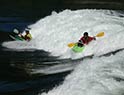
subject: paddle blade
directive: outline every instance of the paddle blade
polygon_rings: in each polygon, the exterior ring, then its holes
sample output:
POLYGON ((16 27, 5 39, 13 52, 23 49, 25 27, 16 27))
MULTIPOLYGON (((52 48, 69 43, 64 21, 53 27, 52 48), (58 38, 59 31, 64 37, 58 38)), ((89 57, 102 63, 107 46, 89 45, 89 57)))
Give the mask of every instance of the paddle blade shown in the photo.
POLYGON ((97 34, 96 37, 100 37, 104 36, 104 32, 101 32, 97 34))
POLYGON ((68 47, 72 47, 76 44, 74 43, 70 43, 69 42, 68 47))
POLYGON ((13 32, 17 34, 20 32, 16 29, 14 29, 13 32))

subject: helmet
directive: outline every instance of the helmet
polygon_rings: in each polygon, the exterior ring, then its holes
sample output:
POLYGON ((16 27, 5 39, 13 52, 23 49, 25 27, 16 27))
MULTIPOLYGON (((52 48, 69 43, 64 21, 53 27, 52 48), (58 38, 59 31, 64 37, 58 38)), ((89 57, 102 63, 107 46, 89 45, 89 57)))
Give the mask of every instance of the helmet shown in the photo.
POLYGON ((25 32, 29 32, 30 31, 26 29, 25 32))
POLYGON ((25 31, 25 32, 29 32, 30 28, 26 28, 25 31))
POLYGON ((83 32, 85 33, 83 34, 88 36, 88 32, 83 32))

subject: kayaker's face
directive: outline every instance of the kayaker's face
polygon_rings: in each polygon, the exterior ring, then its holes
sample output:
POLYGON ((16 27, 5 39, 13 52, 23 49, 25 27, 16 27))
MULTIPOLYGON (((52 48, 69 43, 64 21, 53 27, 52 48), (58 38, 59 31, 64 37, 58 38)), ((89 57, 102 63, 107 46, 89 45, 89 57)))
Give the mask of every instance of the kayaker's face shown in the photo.
POLYGON ((26 33, 27 34, 29 34, 28 30, 26 33))
POLYGON ((88 35, 84 35, 84 38, 88 38, 88 35))

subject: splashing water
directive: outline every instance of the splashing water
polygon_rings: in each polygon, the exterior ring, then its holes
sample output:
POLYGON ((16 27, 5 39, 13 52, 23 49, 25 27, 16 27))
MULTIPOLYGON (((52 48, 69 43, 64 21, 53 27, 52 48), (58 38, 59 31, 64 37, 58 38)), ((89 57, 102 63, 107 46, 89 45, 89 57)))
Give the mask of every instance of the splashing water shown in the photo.
POLYGON ((123 17, 124 15, 119 13, 115 11, 105 10, 79 10, 75 11, 67 10, 63 10, 65 11, 59 13, 53 12, 52 15, 46 17, 40 20, 34 24, 29 26, 31 29, 31 33, 33 37, 32 41, 28 42, 14 41, 9 42, 5 42, 4 41, 3 46, 10 48, 19 49, 31 48, 42 49, 46 51, 51 52, 51 54, 55 56, 59 56, 62 58, 78 58, 90 55, 94 55, 93 59, 84 59, 84 60, 79 62, 79 63, 72 73, 65 78, 64 82, 60 85, 47 93, 43 93, 39 95, 123 95, 124 93, 124 51, 119 52, 114 55, 107 57, 97 57, 99 56, 107 53, 113 51, 124 48, 123 39, 124 41, 124 34, 123 36, 124 30, 124 19, 123 17), (82 35, 86 30, 92 36, 94 36, 101 31, 105 31, 105 36, 101 38, 98 38, 87 46, 86 46, 84 51, 81 53, 76 54, 72 52, 70 48, 67 47, 67 44, 71 42, 77 42, 82 35))
POLYGON ((87 59, 83 61, 80 62, 80 66, 79 64, 72 73, 66 77, 64 82, 60 86, 56 87, 52 90, 47 93, 43 93, 38 95, 123 95, 124 91, 124 51, 117 53, 114 57, 113 55, 109 57, 104 57, 98 58, 100 57, 95 57, 92 59, 87 59))
POLYGON ((62 58, 78 58, 94 54, 95 55, 101 55, 111 51, 119 48, 123 48, 124 46, 123 42, 124 36, 122 35, 124 30, 124 18, 122 17, 118 17, 121 15, 120 14, 114 11, 106 10, 79 10, 75 11, 67 10, 63 10, 65 11, 59 13, 53 12, 51 15, 44 18, 38 21, 34 24, 29 26, 31 29, 31 33, 33 37, 32 41, 28 42, 14 41, 9 42, 5 42, 4 41, 3 46, 10 48, 17 49, 26 49, 24 48, 32 49, 32 48, 45 50, 46 51, 51 52, 51 54, 55 56, 59 56, 62 58), (77 54, 73 53, 70 48, 67 47, 67 44, 71 42, 77 42, 83 34, 85 31, 89 32, 89 35, 94 36, 101 31, 103 31, 105 32, 105 36, 101 38, 97 38, 97 40, 91 43, 87 46, 86 47, 83 53, 77 54), (119 42, 120 44, 117 43, 119 42))

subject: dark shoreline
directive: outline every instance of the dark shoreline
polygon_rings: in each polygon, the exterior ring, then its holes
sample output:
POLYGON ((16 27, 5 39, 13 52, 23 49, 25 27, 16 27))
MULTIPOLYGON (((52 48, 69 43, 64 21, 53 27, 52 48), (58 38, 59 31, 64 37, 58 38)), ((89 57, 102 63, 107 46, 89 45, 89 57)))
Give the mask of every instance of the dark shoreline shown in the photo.
MULTIPOLYGON (((11 40, 9 37, 10 32, 6 32, 0 31, 0 43, 5 42, 3 41, 7 41, 11 40)), ((1 45, 2 44, 0 44, 0 45, 1 45)))
POLYGON ((8 16, 9 17, 25 17, 27 19, 34 20, 32 19, 39 20, 37 19, 42 18, 46 16, 51 14, 52 10, 53 11, 59 12, 66 9, 76 10, 74 9, 102 9, 119 10, 124 10, 124 1, 122 0, 113 0, 115 1, 111 0, 44 0, 46 1, 38 0, 18 0, 18 3, 17 0, 0 0, 0 10, 2 14, 0 14, 1 18, 2 16, 4 17, 8 16))

